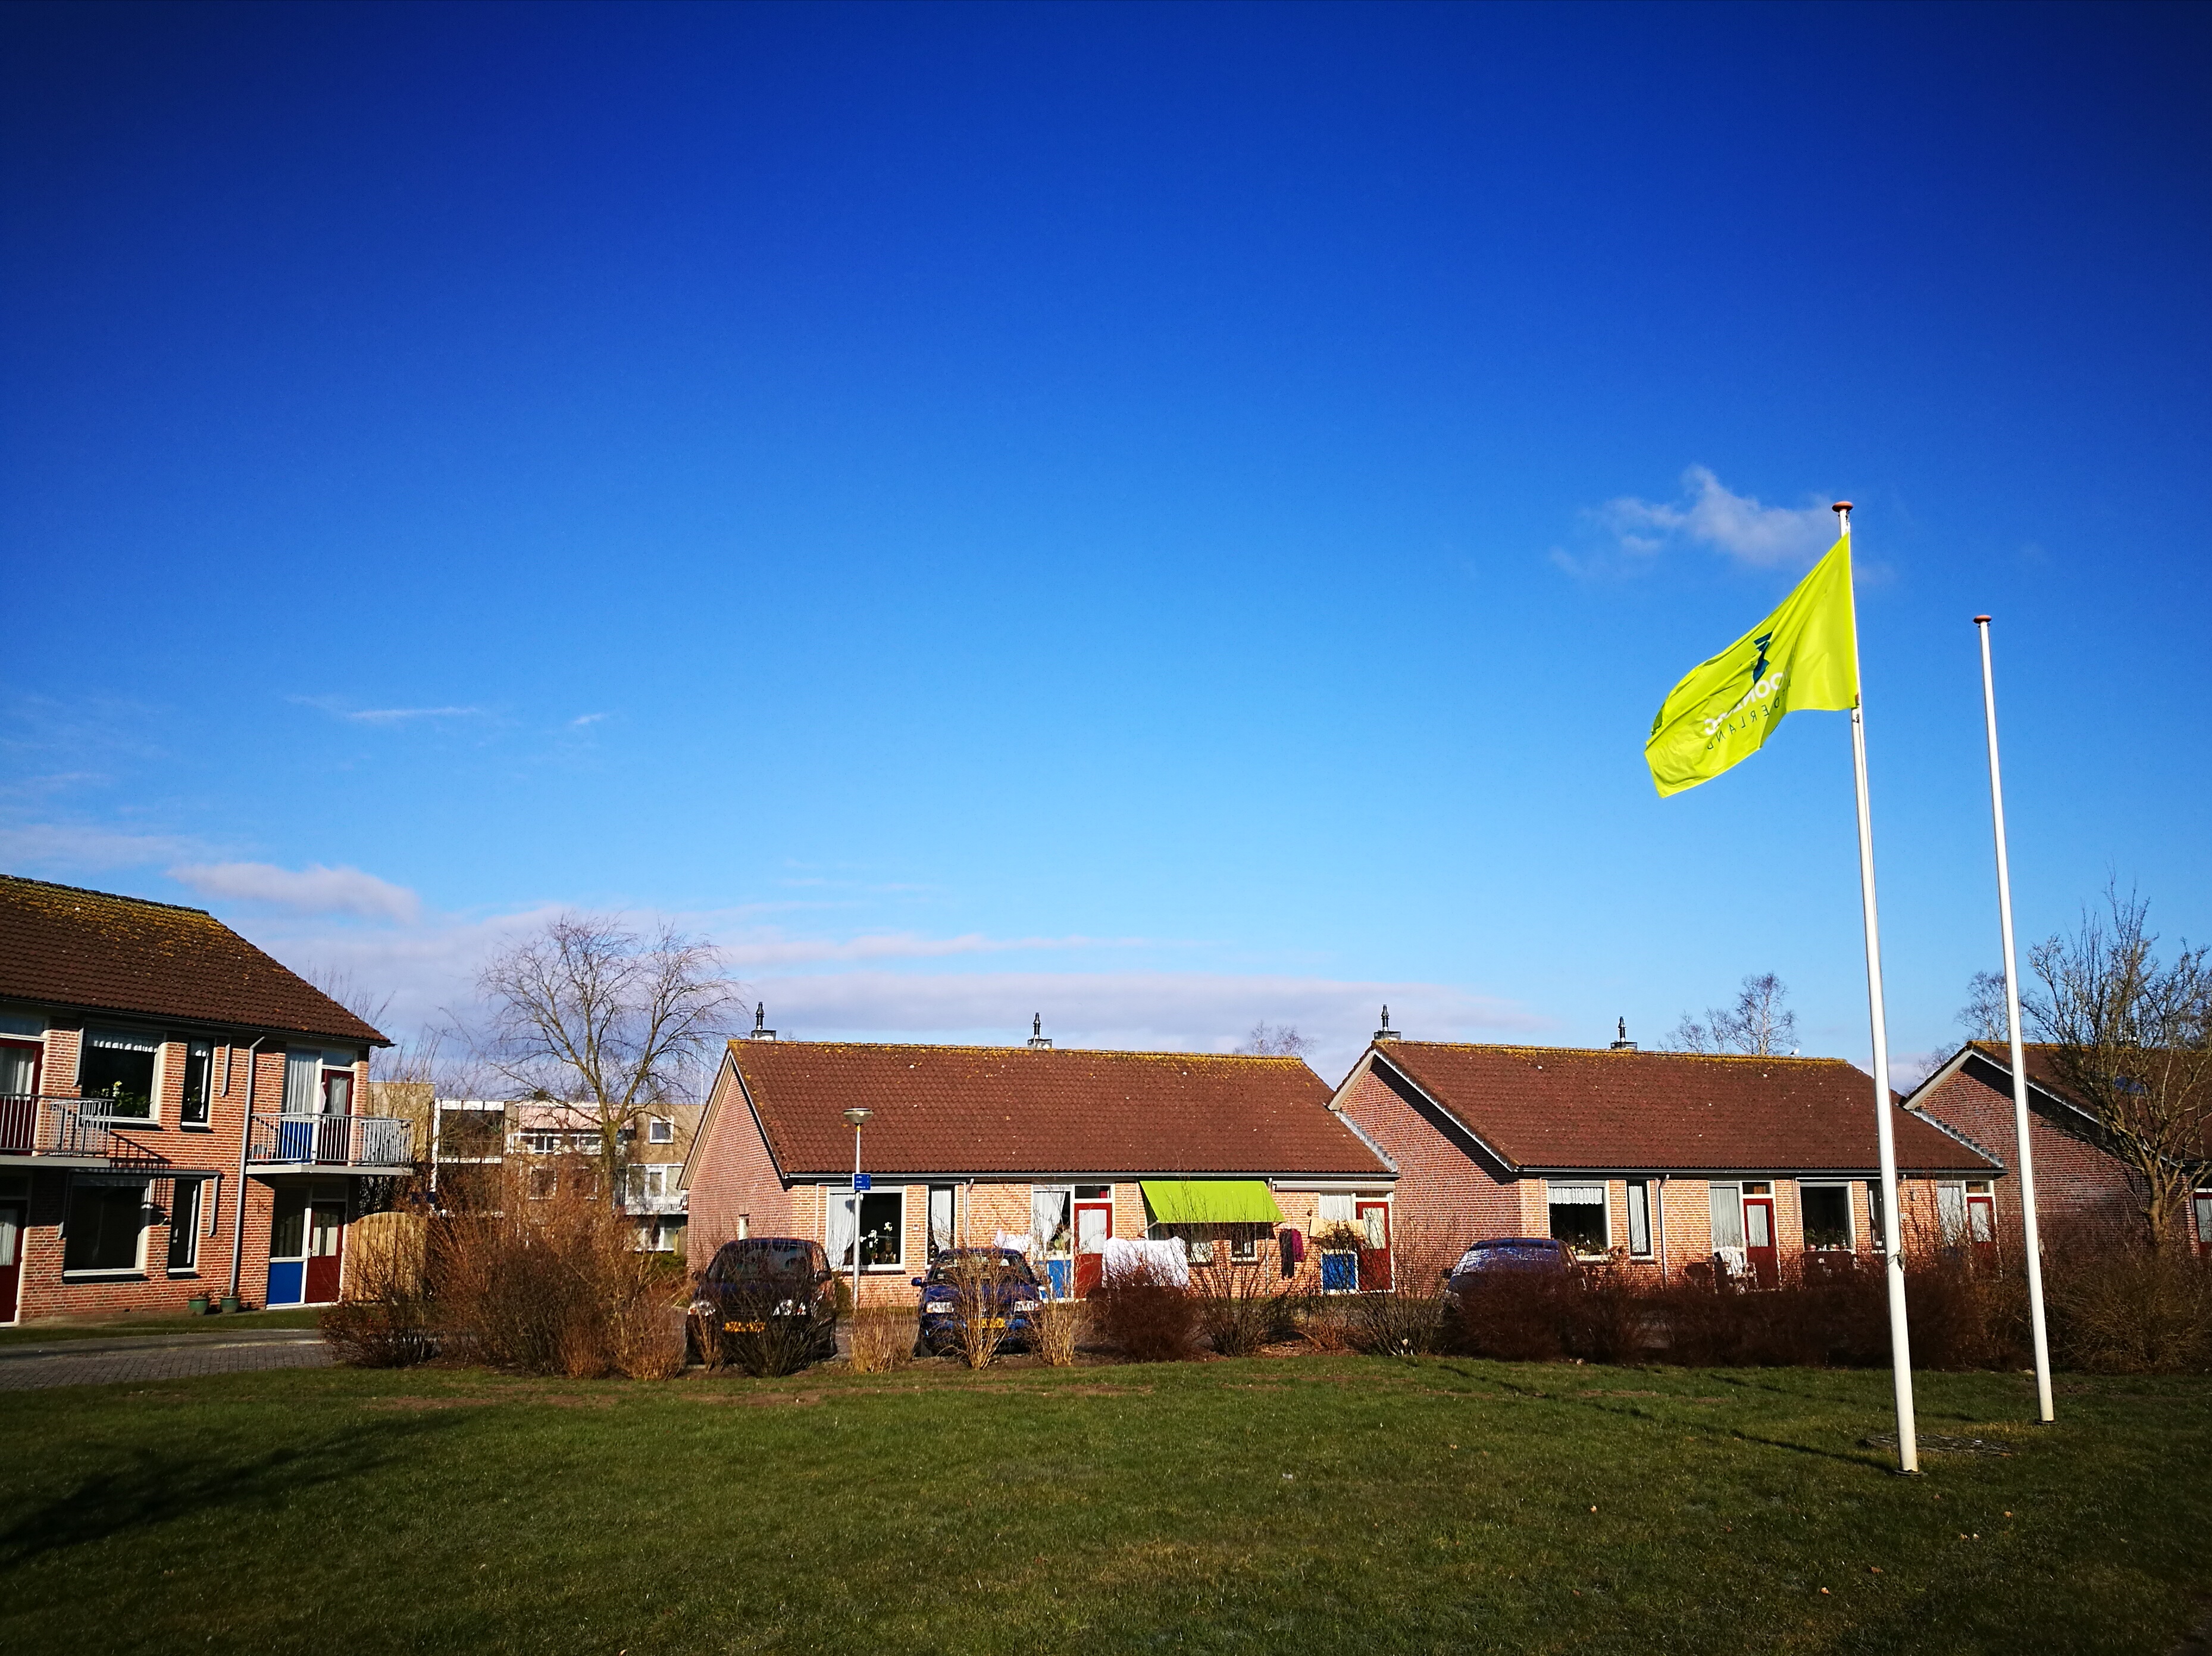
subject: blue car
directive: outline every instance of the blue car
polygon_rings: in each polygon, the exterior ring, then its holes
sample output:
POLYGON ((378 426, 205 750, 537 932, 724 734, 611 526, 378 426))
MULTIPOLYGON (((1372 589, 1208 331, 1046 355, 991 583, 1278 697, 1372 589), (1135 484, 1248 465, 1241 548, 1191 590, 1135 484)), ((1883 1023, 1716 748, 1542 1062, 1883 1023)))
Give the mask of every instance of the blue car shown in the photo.
POLYGON ((1448 1274, 1445 1295, 1455 1297, 1463 1279, 1478 1275, 1504 1272, 1564 1275, 1572 1271, 1574 1261, 1566 1244, 1554 1238, 1521 1236, 1485 1239, 1471 1245, 1448 1274))
POLYGON ((959 1350, 967 1309, 962 1303, 964 1291, 973 1306, 1002 1329, 1001 1350, 1028 1349, 1032 1340, 1031 1319, 1043 1293, 1027 1258, 1018 1251, 997 1247, 945 1249, 933 1262, 927 1277, 911 1279, 921 1292, 916 1356, 939 1356, 959 1350))

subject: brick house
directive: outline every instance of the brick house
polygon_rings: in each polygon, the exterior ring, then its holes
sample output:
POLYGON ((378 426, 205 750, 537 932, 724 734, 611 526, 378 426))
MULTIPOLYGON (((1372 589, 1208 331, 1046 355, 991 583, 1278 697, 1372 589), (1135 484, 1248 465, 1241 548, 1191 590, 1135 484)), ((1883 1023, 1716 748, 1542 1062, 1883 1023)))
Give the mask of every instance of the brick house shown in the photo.
MULTIPOLYGON (((2132 1226, 2141 1222, 2140 1182, 2124 1164, 2100 1147, 2101 1136, 2094 1116, 2069 1094, 2055 1072, 2046 1045, 2025 1046, 2028 1083, 2029 1121, 2039 1220, 2132 1226)), ((2014 1149, 2015 1126, 2009 1044, 1970 1041, 1917 1086, 1905 1104, 1992 1156, 2009 1156, 2014 1149)), ((2185 1222, 2191 1242, 2201 1251, 2212 1252, 2212 1146, 2209 1146, 2185 1222)), ((2017 1180, 2006 1177, 1996 1181, 1993 1218, 2001 1240, 2017 1249, 2022 1232, 2017 1180)))
POLYGON ((378 1031, 202 911, 0 875, 0 1321, 136 1311, 181 1312, 194 1295, 233 1296, 247 1304, 311 1303, 338 1297, 349 1229, 371 1192, 410 1171, 408 1123, 360 1113, 371 1047, 388 1044, 378 1031))
MULTIPOLYGON (((1665 1276, 1723 1266, 1771 1283, 1793 1256, 1869 1254, 1877 1247, 1880 1182, 1871 1079, 1850 1064, 1826 1059, 1714 1057, 1637 1051, 1434 1043, 1387 1038, 1375 1041, 1339 1088, 1330 1105, 1399 1168, 1401 1234, 1421 1234, 1438 1257, 1485 1237, 1537 1234, 1566 1240, 1583 1257, 1613 1256, 1665 1276)), ((1893 1116, 1907 1237, 1952 1203, 1985 1204, 2002 1166, 1953 1135, 1900 1109, 1893 1116)))
POLYGON ((1183 1236, 1200 1259, 1218 1245, 1232 1259, 1288 1260, 1281 1232, 1359 1236, 1360 1247, 1340 1255, 1312 1252, 1296 1267, 1345 1289, 1388 1279, 1395 1171, 1352 1125, 1328 1110, 1329 1088, 1297 1059, 1053 1049, 1041 1039, 1024 1047, 794 1042, 755 1038, 730 1042, 684 1174, 691 1216, 689 1259, 699 1269, 725 1240, 774 1234, 820 1240, 844 1269, 853 1259, 854 1135, 842 1113, 857 1106, 874 1112, 861 1131, 861 1162, 872 1186, 858 1194, 863 1303, 911 1302, 908 1278, 945 1246, 1024 1244, 1056 1292, 1088 1292, 1109 1239, 1183 1236))

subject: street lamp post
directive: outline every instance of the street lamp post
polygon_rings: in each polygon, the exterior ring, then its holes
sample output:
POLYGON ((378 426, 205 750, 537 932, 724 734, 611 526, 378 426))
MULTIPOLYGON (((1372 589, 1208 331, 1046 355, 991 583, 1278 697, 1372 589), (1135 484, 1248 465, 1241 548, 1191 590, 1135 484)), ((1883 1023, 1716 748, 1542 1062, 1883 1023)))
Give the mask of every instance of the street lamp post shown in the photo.
POLYGON ((855 1140, 851 1224, 852 1272, 852 1302, 855 1329, 858 1318, 861 1261, 861 1159, 860 1131, 874 1113, 867 1107, 855 1107, 842 1111, 843 1119, 854 1128, 855 1140))

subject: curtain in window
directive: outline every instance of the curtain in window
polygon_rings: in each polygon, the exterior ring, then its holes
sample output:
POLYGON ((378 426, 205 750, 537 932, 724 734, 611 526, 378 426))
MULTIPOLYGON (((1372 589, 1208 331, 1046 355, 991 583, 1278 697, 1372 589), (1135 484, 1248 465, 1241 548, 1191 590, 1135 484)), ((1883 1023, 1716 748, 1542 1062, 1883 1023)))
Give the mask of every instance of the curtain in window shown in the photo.
POLYGON ((828 1192, 828 1207, 825 1240, 827 1252, 833 1267, 849 1271, 853 1263, 854 1220, 854 1196, 849 1192, 828 1192))
POLYGON ((1966 1225, 1966 1194, 1963 1184, 1939 1184, 1936 1188, 1938 1224, 1942 1240, 1947 1244, 1958 1241, 1965 1232, 1966 1225))
POLYGON ((38 1054, 35 1049, 24 1046, 0 1045, 0 1096, 25 1096, 33 1093, 35 1088, 38 1054))
POLYGON ((1632 1255, 1646 1255, 1651 1252, 1648 1184, 1640 1180, 1629 1182, 1626 1186, 1629 1244, 1632 1255))
POLYGON ((1554 1205, 1591 1204, 1602 1206, 1606 1199, 1605 1186, 1599 1184, 1571 1184, 1552 1182, 1548 1187, 1550 1203, 1554 1205))
POLYGON ((322 1056, 319 1051, 294 1051, 286 1052, 283 1112, 286 1115, 306 1115, 320 1113, 322 1107, 322 1056))
POLYGON ((1072 1192, 1065 1189, 1036 1189, 1032 1195, 1032 1236, 1040 1254, 1047 1256, 1068 1253, 1072 1244, 1072 1192))
POLYGON ((161 1042, 155 1037, 133 1032, 109 1030, 88 1030, 83 1043, 88 1046, 106 1050, 151 1053, 159 1052, 161 1042))
POLYGON ((1713 1184, 1710 1187, 1712 1242, 1714 1252, 1719 1253, 1726 1249, 1741 1250, 1745 1245, 1740 1186, 1733 1184, 1713 1184))

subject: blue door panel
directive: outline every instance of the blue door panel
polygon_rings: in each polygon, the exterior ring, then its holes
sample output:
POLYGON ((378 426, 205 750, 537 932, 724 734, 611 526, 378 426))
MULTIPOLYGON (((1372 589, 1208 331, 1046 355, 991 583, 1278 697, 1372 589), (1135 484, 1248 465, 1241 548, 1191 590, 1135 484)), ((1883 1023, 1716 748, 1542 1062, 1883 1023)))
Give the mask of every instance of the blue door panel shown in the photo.
POLYGON ((270 1306, 296 1305, 302 1301, 305 1261, 271 1261, 269 1267, 268 1290, 265 1303, 270 1306))

